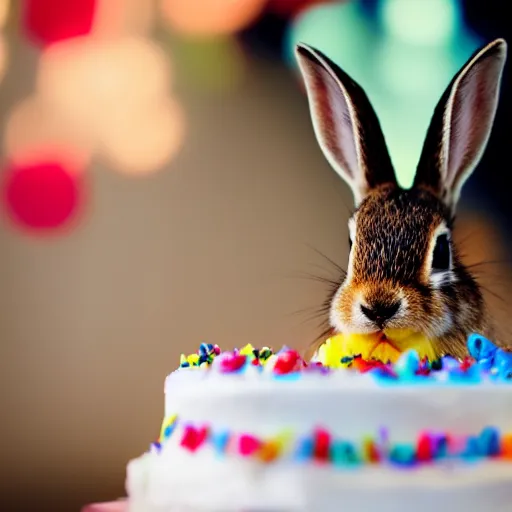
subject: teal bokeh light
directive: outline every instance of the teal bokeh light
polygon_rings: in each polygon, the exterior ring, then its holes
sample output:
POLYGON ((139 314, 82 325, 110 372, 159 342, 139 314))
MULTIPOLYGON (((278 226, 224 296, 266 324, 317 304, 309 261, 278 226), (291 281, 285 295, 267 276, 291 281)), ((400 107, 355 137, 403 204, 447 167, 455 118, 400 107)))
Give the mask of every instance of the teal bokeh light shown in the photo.
POLYGON ((459 31, 461 18, 461 8, 459 2, 455 0, 385 0, 380 2, 380 17, 389 34, 393 37, 402 40, 405 44, 432 45, 446 44, 452 41, 459 31))
POLYGON ((337 4, 326 4, 314 7, 302 13, 290 27, 286 38, 285 53, 286 61, 297 70, 293 47, 300 41, 320 49, 355 79, 366 91, 379 117, 400 184, 406 188, 411 185, 429 122, 436 104, 453 76, 482 41, 468 32, 463 22, 461 6, 459 0, 380 0, 376 19, 372 19, 357 0, 337 4))

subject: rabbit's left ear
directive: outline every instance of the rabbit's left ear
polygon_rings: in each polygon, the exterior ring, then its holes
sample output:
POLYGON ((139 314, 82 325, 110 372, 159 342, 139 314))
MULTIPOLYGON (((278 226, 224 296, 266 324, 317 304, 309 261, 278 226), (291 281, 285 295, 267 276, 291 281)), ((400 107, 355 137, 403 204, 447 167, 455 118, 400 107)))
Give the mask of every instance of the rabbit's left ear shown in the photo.
POLYGON ((422 151, 413 186, 428 187, 454 212, 463 185, 476 167, 482 156, 489 138, 494 120, 498 102, 501 80, 507 53, 507 43, 502 39, 497 39, 475 53, 455 76, 441 98, 434 112, 422 151))
POLYGON ((397 184, 392 164, 378 118, 363 89, 323 53, 305 44, 299 44, 296 49, 296 55, 305 83, 314 130, 321 149, 330 164, 352 189, 356 206, 363 200, 370 190, 382 184, 397 184))

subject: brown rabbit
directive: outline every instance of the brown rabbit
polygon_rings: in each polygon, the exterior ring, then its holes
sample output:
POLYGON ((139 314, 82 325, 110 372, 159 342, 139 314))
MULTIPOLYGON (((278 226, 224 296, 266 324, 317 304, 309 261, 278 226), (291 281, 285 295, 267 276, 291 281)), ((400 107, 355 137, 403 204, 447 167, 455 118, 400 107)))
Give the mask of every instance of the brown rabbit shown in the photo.
POLYGON ((502 74, 507 52, 507 43, 502 39, 497 39, 475 53, 454 77, 436 107, 428 130, 412 188, 407 190, 399 187, 378 119, 363 89, 323 53, 305 44, 297 45, 296 54, 305 83, 314 130, 321 149, 331 165, 352 189, 356 210, 349 220, 350 252, 346 277, 334 294, 330 308, 330 323, 337 332, 370 333, 387 329, 413 329, 426 335, 440 353, 461 357, 466 356, 466 340, 469 333, 476 332, 492 337, 493 333, 479 286, 461 261, 451 235, 461 188, 476 167, 485 149, 493 124, 498 102, 502 74))

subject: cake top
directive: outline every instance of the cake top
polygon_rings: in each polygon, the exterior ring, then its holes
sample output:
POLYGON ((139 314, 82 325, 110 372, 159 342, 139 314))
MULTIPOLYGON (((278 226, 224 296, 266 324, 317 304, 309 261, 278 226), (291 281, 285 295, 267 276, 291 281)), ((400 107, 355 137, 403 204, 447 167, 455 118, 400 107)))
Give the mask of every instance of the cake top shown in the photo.
POLYGON ((339 337, 328 338, 310 361, 304 360, 297 351, 285 346, 276 352, 271 347, 255 348, 249 344, 240 349, 223 352, 218 345, 202 343, 196 353, 181 357, 180 369, 213 371, 218 374, 229 374, 260 373, 278 378, 295 379, 305 374, 329 375, 343 371, 354 374, 367 374, 384 384, 449 382, 476 383, 485 381, 506 382, 512 383, 512 352, 507 352, 499 348, 485 337, 475 333, 468 337, 467 344, 469 356, 462 360, 446 355, 432 360, 413 349, 407 350, 393 361, 374 358, 366 358, 357 353, 348 355, 344 349, 346 342, 340 343, 339 337))

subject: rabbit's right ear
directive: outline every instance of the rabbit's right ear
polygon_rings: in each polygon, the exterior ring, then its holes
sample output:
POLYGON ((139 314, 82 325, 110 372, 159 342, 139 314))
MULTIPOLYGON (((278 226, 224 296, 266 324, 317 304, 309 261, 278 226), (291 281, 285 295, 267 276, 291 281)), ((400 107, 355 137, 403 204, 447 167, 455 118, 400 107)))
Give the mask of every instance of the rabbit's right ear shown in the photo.
POLYGON ((507 43, 502 39, 497 39, 475 53, 453 78, 437 105, 429 127, 415 177, 414 186, 429 188, 440 198, 453 213, 455 209, 463 185, 478 163, 484 151, 492 129, 498 102, 502 75, 507 53, 507 43))
POLYGON ((314 130, 319 144, 326 158, 333 168, 348 184, 352 190, 357 207, 371 189, 383 184, 397 185, 396 178, 378 118, 363 89, 333 62, 319 51, 304 44, 299 44, 296 48, 296 55, 305 83, 314 130))

